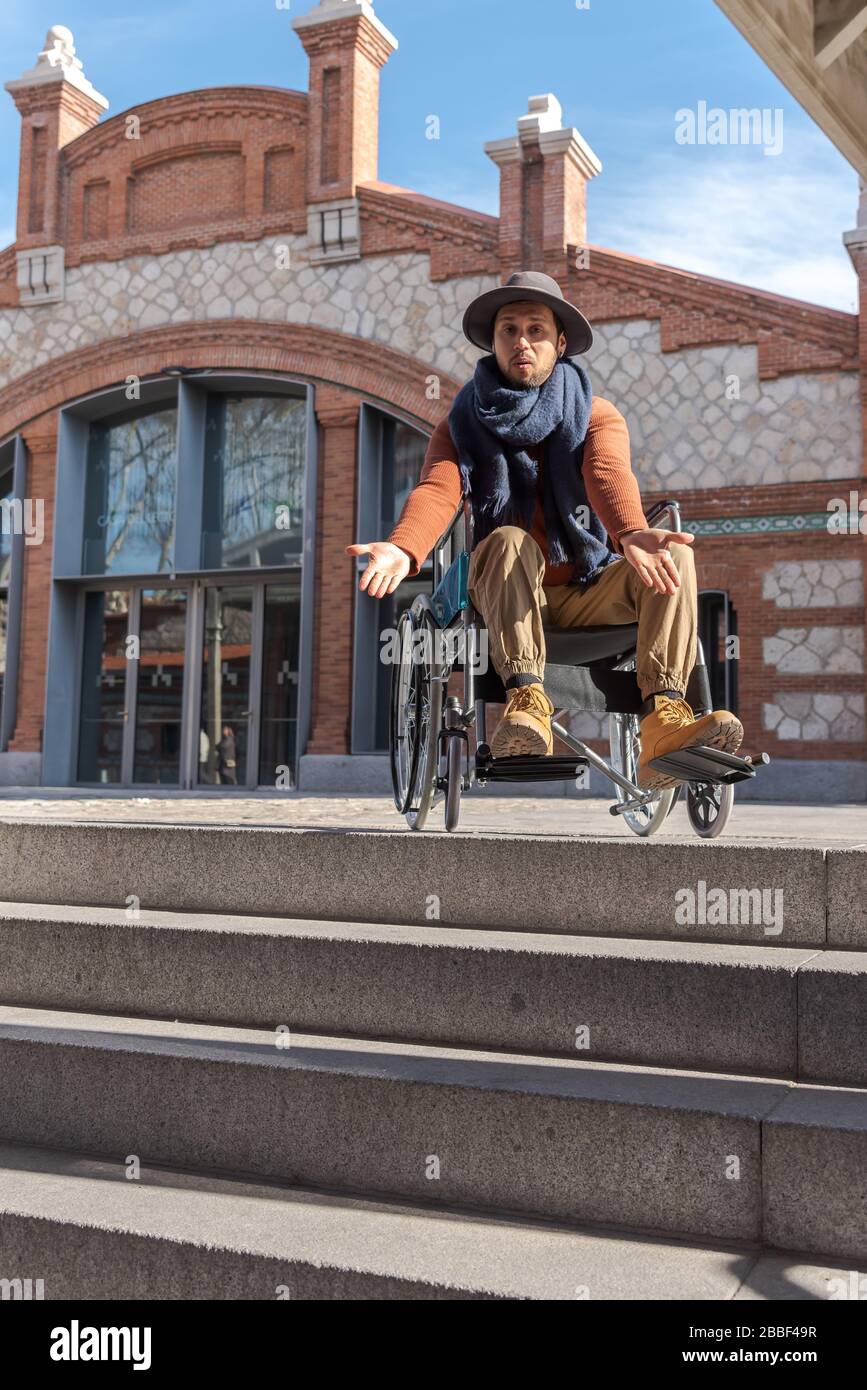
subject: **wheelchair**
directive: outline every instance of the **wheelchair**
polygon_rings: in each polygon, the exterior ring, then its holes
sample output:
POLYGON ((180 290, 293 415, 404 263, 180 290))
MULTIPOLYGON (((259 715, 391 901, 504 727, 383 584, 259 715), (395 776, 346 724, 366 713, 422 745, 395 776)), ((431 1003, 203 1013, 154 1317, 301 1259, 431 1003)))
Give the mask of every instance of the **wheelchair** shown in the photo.
MULTIPOLYGON (((506 703, 505 686, 486 660, 484 623, 468 594, 469 555, 472 549, 472 514, 466 494, 434 550, 432 595, 420 594, 400 616, 393 653, 389 713, 389 753, 395 806, 413 830, 424 830, 432 810, 442 803, 447 832, 458 828, 462 792, 494 782, 570 781, 581 787, 591 766, 611 781, 617 801, 608 809, 641 838, 658 833, 680 795, 685 795, 688 820, 698 836, 711 839, 722 833, 732 813, 735 783, 753 776, 770 759, 765 753, 744 757, 701 746, 653 759, 653 766, 682 780, 674 787, 643 789, 637 785, 642 697, 635 676, 637 624, 544 629, 546 645, 545 688, 554 705, 553 732, 572 753, 567 756, 514 756, 494 758, 486 741, 486 703, 506 703), (563 723, 562 716, 585 711, 608 717, 610 764, 573 735, 563 723), (449 681, 462 671, 462 695, 448 694, 449 681)), ((685 698, 698 716, 713 708, 704 653, 700 641, 685 698)), ((650 525, 660 525, 666 516, 673 532, 682 530, 678 503, 670 500, 657 503, 646 516, 650 525)))

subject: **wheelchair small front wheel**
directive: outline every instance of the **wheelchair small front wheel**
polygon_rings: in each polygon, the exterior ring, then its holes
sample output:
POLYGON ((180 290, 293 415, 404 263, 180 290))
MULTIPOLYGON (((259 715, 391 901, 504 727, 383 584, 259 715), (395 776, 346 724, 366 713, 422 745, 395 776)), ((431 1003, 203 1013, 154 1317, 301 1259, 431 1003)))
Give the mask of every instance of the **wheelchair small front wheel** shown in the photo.
POLYGON ((697 834, 703 838, 714 838, 721 834, 727 824, 732 812, 734 799, 734 785, 715 783, 688 783, 686 796, 687 813, 690 823, 697 834))
POLYGON ((463 773, 464 739, 457 735, 449 736, 444 732, 447 743, 445 762, 446 766, 445 829, 451 831, 457 829, 459 823, 463 773))

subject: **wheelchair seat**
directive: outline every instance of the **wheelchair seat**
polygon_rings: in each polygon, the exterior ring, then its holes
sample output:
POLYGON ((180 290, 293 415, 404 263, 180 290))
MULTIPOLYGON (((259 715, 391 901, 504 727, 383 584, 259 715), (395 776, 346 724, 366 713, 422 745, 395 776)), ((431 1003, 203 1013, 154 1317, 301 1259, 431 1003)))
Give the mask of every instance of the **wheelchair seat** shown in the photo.
POLYGON ((623 656, 635 649, 638 630, 637 624, 621 624, 623 625, 591 626, 566 629, 545 625, 543 629, 547 655, 547 662, 553 665, 588 665, 606 658, 623 656))
MULTIPOLYGON (((566 629, 545 625, 543 629, 546 647, 545 687, 556 707, 574 710, 588 710, 600 713, 616 711, 635 714, 641 710, 641 699, 633 672, 618 672, 613 669, 620 658, 630 655, 636 647, 638 624, 622 624, 566 629)), ((476 674, 475 695, 491 703, 504 703, 507 697, 504 685, 490 664, 484 674, 476 674)))

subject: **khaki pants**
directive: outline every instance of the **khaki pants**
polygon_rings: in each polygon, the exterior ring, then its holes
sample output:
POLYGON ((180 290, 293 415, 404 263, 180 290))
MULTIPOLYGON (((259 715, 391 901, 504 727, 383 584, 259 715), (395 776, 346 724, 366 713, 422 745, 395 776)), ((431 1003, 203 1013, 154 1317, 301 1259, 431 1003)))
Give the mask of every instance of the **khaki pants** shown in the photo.
POLYGON ((545 562, 540 548, 529 532, 515 526, 501 526, 484 539, 471 553, 468 584, 470 597, 488 629, 490 662, 504 682, 515 673, 534 673, 543 679, 546 653, 543 625, 560 628, 638 623, 636 672, 643 699, 662 689, 684 692, 696 657, 697 590, 693 549, 681 543, 670 548, 682 582, 673 596, 647 587, 625 558, 609 564, 598 580, 583 593, 574 585, 543 586, 545 562))

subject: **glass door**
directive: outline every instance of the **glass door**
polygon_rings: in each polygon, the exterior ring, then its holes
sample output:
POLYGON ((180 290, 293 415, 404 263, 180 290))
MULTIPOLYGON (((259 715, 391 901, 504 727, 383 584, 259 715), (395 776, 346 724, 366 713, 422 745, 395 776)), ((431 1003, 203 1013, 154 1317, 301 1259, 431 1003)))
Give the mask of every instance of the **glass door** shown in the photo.
POLYGON ((127 701, 127 639, 129 627, 131 591, 127 590, 90 591, 83 595, 82 669, 80 690, 77 780, 84 783, 119 784, 124 781, 124 756, 128 718, 127 701))
POLYGON ((267 584, 264 599, 258 770, 258 781, 261 786, 293 785, 297 745, 300 609, 300 575, 296 575, 279 584, 267 584))
POLYGON ((181 588, 139 590, 133 616, 139 647, 133 696, 135 733, 133 743, 131 780, 133 784, 181 785, 182 718, 185 682, 188 591, 181 588))
POLYGON ((120 590, 89 590, 82 592, 82 660, 78 725, 77 782, 90 785, 108 783, 123 787, 245 787, 294 785, 297 747, 300 573, 269 582, 259 579, 242 582, 195 580, 168 588, 136 586, 120 590))
POLYGON ((134 588, 125 590, 90 590, 83 593, 82 675, 80 689, 77 781, 88 784, 183 786, 182 731, 186 665, 188 589, 183 588, 161 589, 134 588))
POLYGON ((251 758, 254 707, 253 670, 254 647, 258 656, 258 643, 255 639, 260 622, 261 586, 208 584, 202 586, 200 607, 202 623, 199 702, 196 735, 196 781, 198 785, 219 786, 255 786, 254 763, 251 758))

